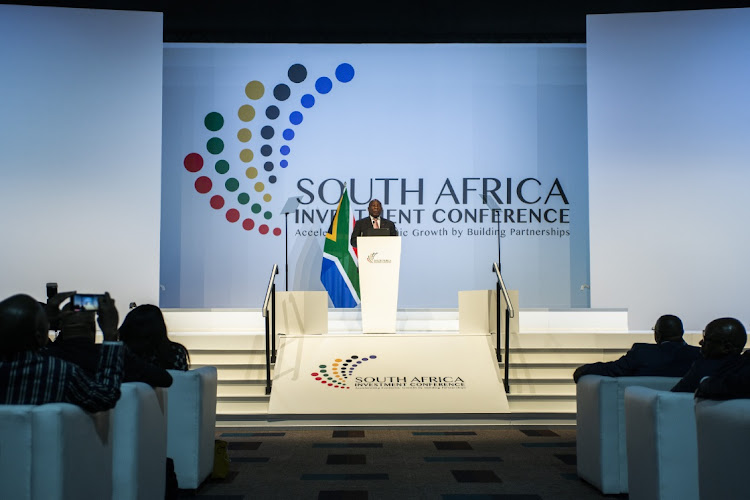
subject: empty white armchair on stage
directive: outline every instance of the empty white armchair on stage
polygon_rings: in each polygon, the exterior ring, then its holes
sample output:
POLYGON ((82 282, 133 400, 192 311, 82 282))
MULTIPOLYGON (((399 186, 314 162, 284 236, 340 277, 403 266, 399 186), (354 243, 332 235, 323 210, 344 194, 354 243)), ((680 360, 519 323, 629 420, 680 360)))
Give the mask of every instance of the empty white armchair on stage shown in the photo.
POLYGON ((168 370, 173 378, 173 384, 168 390, 168 411, 167 456, 173 459, 179 487, 183 489, 196 489, 212 473, 214 452, 217 390, 217 369, 211 365, 187 371, 168 370))
POLYGON ((747 474, 750 470, 750 410, 750 399, 737 399, 735 400, 721 401, 701 400, 695 406, 695 411, 698 445, 698 470, 701 500, 720 500, 748 498, 748 490, 747 474))
POLYGON ((161 388, 155 389, 144 383, 135 382, 121 384, 121 396, 113 410, 113 480, 112 499, 120 500, 163 499, 165 494, 166 476, 167 426, 167 391, 161 388))
POLYGON ((694 395, 690 393, 676 393, 641 387, 628 387, 624 391, 629 499, 634 500, 698 500, 698 460, 694 395))
POLYGON ((616 378, 593 375, 587 375, 580 378, 576 386, 577 418, 577 472, 579 476, 606 494, 619 494, 628 492, 626 441, 625 435, 624 390, 630 386, 641 386, 661 390, 670 390, 680 378, 666 377, 626 377, 616 378))
POLYGON ((59 500, 79 498, 92 499, 109 498, 112 490, 112 434, 111 415, 109 411, 91 414, 74 405, 65 403, 54 403, 37 406, 0 405, 0 496, 10 499, 59 500))

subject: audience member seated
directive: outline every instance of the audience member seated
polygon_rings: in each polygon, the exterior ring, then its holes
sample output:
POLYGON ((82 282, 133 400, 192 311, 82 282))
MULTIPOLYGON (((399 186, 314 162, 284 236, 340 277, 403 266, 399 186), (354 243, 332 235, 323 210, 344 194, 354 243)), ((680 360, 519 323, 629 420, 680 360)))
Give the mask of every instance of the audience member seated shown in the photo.
POLYGON ((189 367, 189 357, 187 349, 181 344, 170 341, 167 335, 166 325, 161 310, 155 305, 142 305, 136 307, 128 313, 119 330, 120 338, 130 350, 150 363, 165 369, 186 371, 189 367))
POLYGON ((656 344, 635 343, 626 354, 617 360, 608 362, 600 362, 583 365, 576 369, 573 376, 575 383, 583 376, 590 374, 614 377, 629 376, 651 376, 682 377, 690 368, 694 361, 700 358, 700 348, 688 345, 683 339, 684 330, 681 320, 673 315, 664 315, 658 319, 653 329, 656 344))
POLYGON ((696 360, 684 377, 672 388, 672 392, 695 392, 703 378, 713 375, 738 364, 741 360, 740 354, 746 343, 747 339, 746 330, 740 321, 734 318, 720 318, 710 322, 706 327, 703 333, 703 338, 700 343, 702 357, 696 360))
MULTIPOLYGON (((95 376, 102 346, 95 342, 96 334, 93 318, 90 314, 76 312, 65 317, 70 311, 63 311, 63 319, 60 332, 56 340, 45 347, 43 352, 76 364, 81 368, 91 377, 95 376), (71 318, 81 317, 79 321, 71 321, 71 318)), ((166 369, 153 365, 123 346, 124 354, 124 365, 123 382, 143 382, 155 387, 169 387, 172 383, 172 378, 166 369)), ((104 341, 117 341, 117 330, 118 314, 113 301, 105 294, 106 300, 102 302, 101 309, 97 319, 104 336, 104 341), (106 325, 105 321, 111 322, 106 325)))
POLYGON ((750 351, 746 351, 741 355, 736 363, 728 363, 715 373, 715 374, 702 379, 696 392, 696 397, 707 399, 722 400, 731 399, 750 398, 750 351))
MULTIPOLYGON (((96 372, 92 378, 75 364, 45 354, 39 351, 48 341, 49 322, 41 304, 28 295, 19 294, 10 297, 0 302, 0 404, 32 405, 56 402, 65 402, 75 404, 90 412, 97 412, 113 408, 120 396, 120 386, 123 369, 123 346, 118 342, 105 342, 102 346, 96 372)), ((104 319, 104 324, 111 324, 111 319, 104 319)))

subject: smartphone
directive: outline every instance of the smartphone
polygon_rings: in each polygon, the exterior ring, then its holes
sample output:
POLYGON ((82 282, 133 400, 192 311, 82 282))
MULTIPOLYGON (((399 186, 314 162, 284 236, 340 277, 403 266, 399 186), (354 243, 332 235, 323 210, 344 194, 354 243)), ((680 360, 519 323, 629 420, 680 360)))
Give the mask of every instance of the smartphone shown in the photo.
POLYGON ((98 311, 101 298, 105 295, 101 294, 74 294, 71 300, 72 308, 75 311, 98 311))

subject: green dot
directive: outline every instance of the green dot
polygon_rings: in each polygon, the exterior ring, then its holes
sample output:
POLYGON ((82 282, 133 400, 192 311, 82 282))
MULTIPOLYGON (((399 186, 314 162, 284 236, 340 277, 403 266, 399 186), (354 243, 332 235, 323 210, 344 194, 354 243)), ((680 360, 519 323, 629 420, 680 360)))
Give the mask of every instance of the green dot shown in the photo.
POLYGON ((204 118, 204 123, 207 129, 214 132, 219 130, 223 127, 224 121, 223 116, 217 112, 211 112, 204 118))
POLYGON ((239 186, 239 181, 235 178, 230 178, 225 182, 225 186, 228 191, 233 192, 237 190, 239 186))
POLYGON ((216 172, 220 174, 226 174, 230 168, 229 163, 225 160, 220 160, 216 162, 215 167, 216 172))
POLYGON ((266 211, 263 215, 266 220, 268 220, 272 218, 272 213, 270 211, 266 211))
POLYGON ((222 152, 224 148, 224 143, 220 138, 214 137, 209 139, 207 143, 207 149, 209 153, 214 154, 218 154, 222 152))
POLYGON ((326 365, 319 365, 319 368, 326 368, 326 365))
POLYGON ((260 204, 256 204, 253 204, 251 208, 252 212, 256 214, 260 213, 261 209, 261 208, 260 204))
POLYGON ((247 204, 249 202, 250 198, 250 196, 246 193, 240 193, 238 196, 238 202, 243 205, 247 204))

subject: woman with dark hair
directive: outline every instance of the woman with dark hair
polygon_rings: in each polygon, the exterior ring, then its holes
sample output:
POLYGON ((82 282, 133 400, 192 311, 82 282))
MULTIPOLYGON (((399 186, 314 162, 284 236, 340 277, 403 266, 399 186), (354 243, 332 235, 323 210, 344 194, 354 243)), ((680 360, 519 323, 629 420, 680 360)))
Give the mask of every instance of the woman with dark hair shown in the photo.
POLYGON ((169 340, 165 323, 161 310, 155 305, 140 305, 129 312, 119 329, 120 340, 132 351, 149 362, 165 369, 169 369, 187 371, 189 366, 189 355, 187 349, 181 344, 169 340))

